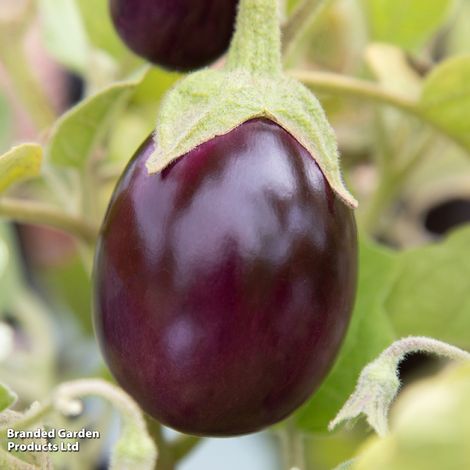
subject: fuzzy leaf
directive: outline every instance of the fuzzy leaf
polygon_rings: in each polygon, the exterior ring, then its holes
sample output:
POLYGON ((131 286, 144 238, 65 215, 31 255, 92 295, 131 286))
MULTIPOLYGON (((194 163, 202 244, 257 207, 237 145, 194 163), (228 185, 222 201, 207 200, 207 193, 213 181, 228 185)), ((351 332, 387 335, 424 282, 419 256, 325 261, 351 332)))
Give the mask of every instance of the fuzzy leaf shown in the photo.
POLYGON ((384 438, 372 437, 361 447, 352 467, 355 470, 432 470, 453 469, 458 470, 468 468, 470 429, 468 414, 470 407, 470 364, 466 363, 457 367, 448 369, 434 377, 417 383, 402 393, 393 409, 391 433, 384 438))
POLYGON ((0 193, 4 191, 14 184, 21 181, 38 176, 40 172, 42 157, 42 147, 36 144, 23 144, 13 148, 6 153, 0 156, 0 193))
POLYGON ((182 156, 197 146, 217 136, 226 134, 244 122, 252 118, 264 116, 274 121, 293 135, 310 153, 323 171, 331 186, 345 202, 353 206, 358 205, 342 182, 335 136, 318 101, 307 89, 292 79, 286 77, 268 78, 241 71, 228 72, 212 70, 203 70, 184 79, 166 97, 160 110, 156 133, 156 150, 147 163, 147 167, 150 173, 159 172, 177 158, 182 156))
POLYGON ((388 433, 388 415, 391 404, 399 390, 400 384, 398 369, 400 363, 409 353, 423 352, 458 361, 470 361, 470 353, 443 342, 427 337, 410 337, 397 340, 363 369, 360 375, 354 392, 348 399, 335 418, 329 425, 330 430, 334 429, 339 423, 356 419, 359 415, 364 414, 372 428, 382 437, 388 433))

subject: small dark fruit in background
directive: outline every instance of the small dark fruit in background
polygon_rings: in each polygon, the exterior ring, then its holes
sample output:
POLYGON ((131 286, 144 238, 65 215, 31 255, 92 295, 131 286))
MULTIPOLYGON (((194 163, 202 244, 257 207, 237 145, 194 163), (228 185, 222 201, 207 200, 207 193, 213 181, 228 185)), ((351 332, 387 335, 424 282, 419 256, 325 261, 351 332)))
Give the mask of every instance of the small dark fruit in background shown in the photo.
POLYGON ((270 120, 256 119, 244 123, 226 135, 217 137, 191 151, 159 174, 149 175, 144 164, 155 146, 149 137, 134 156, 115 190, 100 236, 95 263, 95 328, 107 363, 118 381, 149 414, 169 426, 188 434, 224 436, 254 432, 283 419, 306 400, 322 381, 333 363, 349 322, 355 294, 357 265, 356 230, 352 211, 333 192, 310 154, 286 131, 270 120))
POLYGON ((129 48, 137 54, 158 65, 177 70, 186 71, 206 66, 221 56, 228 48, 234 29, 238 0, 110 0, 110 9, 112 18, 118 33, 129 48))

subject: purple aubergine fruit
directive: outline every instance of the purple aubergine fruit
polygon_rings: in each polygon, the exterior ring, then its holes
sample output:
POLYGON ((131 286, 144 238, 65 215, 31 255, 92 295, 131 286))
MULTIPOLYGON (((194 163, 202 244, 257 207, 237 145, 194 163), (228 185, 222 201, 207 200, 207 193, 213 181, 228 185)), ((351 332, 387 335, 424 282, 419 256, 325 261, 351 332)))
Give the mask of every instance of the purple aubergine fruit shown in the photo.
POLYGON ((221 56, 228 48, 233 33, 237 10, 238 0, 110 0, 110 9, 112 18, 118 33, 129 48, 139 55, 156 64, 175 70, 186 71, 206 66, 221 56))
POLYGON ((197 147, 157 174, 148 174, 145 164, 155 146, 150 136, 139 149, 124 173, 113 195, 100 236, 95 261, 95 328, 105 359, 118 382, 150 415, 167 425, 188 434, 219 436, 237 435, 257 431, 284 418, 303 403, 322 381, 333 363, 347 328, 355 295, 357 268, 357 239, 353 213, 333 191, 308 151, 290 134, 278 125, 265 119, 254 119, 197 147))

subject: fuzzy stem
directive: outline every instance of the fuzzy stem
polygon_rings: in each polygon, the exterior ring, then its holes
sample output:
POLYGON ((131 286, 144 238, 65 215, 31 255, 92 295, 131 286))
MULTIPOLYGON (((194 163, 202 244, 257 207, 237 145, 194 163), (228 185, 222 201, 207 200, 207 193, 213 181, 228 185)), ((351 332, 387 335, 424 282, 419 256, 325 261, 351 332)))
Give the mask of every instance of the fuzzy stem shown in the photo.
POLYGON ((256 74, 272 76, 281 74, 282 70, 281 47, 280 16, 279 0, 241 0, 236 25, 236 30, 229 50, 226 69, 231 70, 241 69, 256 74))
POLYGON ((388 415, 390 407, 400 388, 400 381, 398 375, 398 367, 401 361, 410 353, 423 352, 440 356, 457 361, 470 361, 470 353, 438 340, 426 337, 408 337, 397 341, 380 354, 378 358, 368 364, 361 372, 355 390, 327 428, 332 431, 340 422, 352 420, 362 414, 366 415, 368 423, 372 426, 379 436, 385 436, 388 432, 388 415))
POLYGON ((36 202, 6 198, 0 198, 0 217, 4 217, 19 222, 42 226, 47 226, 55 228, 71 234, 82 240, 87 244, 93 246, 98 234, 98 229, 85 220, 79 218, 65 213, 55 208, 36 202))
POLYGON ((120 415, 122 422, 120 439, 115 445, 111 456, 109 468, 115 470, 127 468, 143 468, 147 469, 154 468, 158 452, 155 442, 150 438, 144 416, 137 403, 119 387, 100 379, 80 379, 60 384, 56 389, 52 398, 55 409, 65 415, 74 415, 82 412, 83 406, 80 399, 87 396, 94 396, 103 398, 110 402, 120 415), (135 452, 138 445, 139 452, 135 452))
POLYGON ((7 434, 8 429, 21 430, 26 430, 31 428, 43 419, 43 418, 54 410, 53 404, 50 399, 42 404, 37 403, 32 405, 30 409, 26 412, 24 416, 13 422, 7 424, 0 427, 0 437, 4 439, 7 434))
POLYGON ((459 348, 441 341, 432 338, 424 337, 407 337, 395 342, 383 352, 378 359, 389 361, 396 369, 398 365, 408 354, 413 353, 421 352, 429 354, 433 354, 453 360, 458 361, 466 361, 470 360, 470 353, 459 348))
POLYGON ((122 389, 112 384, 100 379, 80 379, 60 384, 56 389, 54 395, 54 406, 61 411, 65 411, 70 407, 74 408, 76 402, 79 398, 87 396, 96 396, 106 398, 119 411, 124 421, 129 422, 135 422, 136 426, 143 431, 147 429, 139 407, 122 389))
POLYGON ((119 447, 119 452, 112 456, 110 469, 137 468, 136 464, 139 460, 140 455, 136 455, 132 443, 127 450, 125 446, 137 433, 137 438, 140 442, 140 453, 144 452, 145 464, 142 468, 149 468, 155 461, 157 450, 154 444, 148 436, 147 427, 144 417, 138 405, 119 387, 105 381, 97 379, 81 379, 59 384, 54 391, 51 398, 42 404, 36 403, 22 416, 12 423, 7 423, 0 427, 0 438, 4 438, 7 433, 8 429, 24 430, 29 429, 43 419, 46 415, 55 412, 67 415, 81 414, 83 408, 80 399, 86 396, 95 396, 107 399, 120 413, 123 423, 123 427, 121 441, 116 444, 116 448, 119 447), (142 440, 153 443, 151 446, 142 446, 142 440), (129 454, 132 460, 129 464, 129 454), (123 453, 124 449, 128 455, 123 453))

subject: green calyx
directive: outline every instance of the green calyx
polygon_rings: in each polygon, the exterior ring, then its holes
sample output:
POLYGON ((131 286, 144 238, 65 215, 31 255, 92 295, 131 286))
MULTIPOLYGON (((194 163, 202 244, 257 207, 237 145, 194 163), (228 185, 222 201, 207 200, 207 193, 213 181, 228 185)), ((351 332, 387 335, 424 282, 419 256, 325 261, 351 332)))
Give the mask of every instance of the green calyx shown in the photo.
POLYGON ((297 139, 310 153, 323 172, 331 187, 346 204, 356 208, 357 202, 347 189, 342 181, 335 135, 327 120, 321 105, 312 93, 300 83, 282 74, 281 55, 279 0, 241 0, 236 29, 225 68, 221 70, 207 69, 193 73, 182 80, 170 91, 163 101, 159 113, 155 135, 156 149, 147 162, 148 173, 156 173, 163 170, 172 162, 198 146, 220 135, 224 135, 248 120, 259 117, 265 117, 277 123, 297 139))

